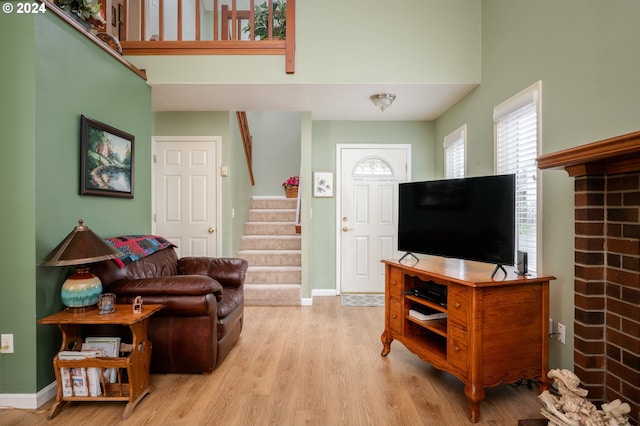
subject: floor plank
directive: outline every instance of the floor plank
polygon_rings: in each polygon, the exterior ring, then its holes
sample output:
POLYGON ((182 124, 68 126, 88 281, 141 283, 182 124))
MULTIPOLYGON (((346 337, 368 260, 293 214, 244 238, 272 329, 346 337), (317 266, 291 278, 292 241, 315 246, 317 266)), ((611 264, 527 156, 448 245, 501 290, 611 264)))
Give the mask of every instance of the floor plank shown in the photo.
MULTIPOLYGON (((0 411, 0 425, 145 425, 323 425, 472 425, 467 419, 467 406, 462 383, 452 375, 438 370, 423 362, 396 341, 391 346, 391 353, 386 357, 380 356, 382 345, 379 339, 384 327, 384 307, 341 307, 339 297, 314 298, 312 307, 245 307, 245 327, 239 342, 217 370, 209 375, 151 375, 155 390, 145 397, 126 421, 119 420, 125 405, 119 402, 97 403, 74 403, 65 405, 54 419, 47 421, 46 417, 51 401, 37 410, 7 409, 0 411)), ((482 403, 480 425, 517 425, 519 419, 536 419, 541 417, 536 387, 501 385, 486 390, 486 398, 482 403)))

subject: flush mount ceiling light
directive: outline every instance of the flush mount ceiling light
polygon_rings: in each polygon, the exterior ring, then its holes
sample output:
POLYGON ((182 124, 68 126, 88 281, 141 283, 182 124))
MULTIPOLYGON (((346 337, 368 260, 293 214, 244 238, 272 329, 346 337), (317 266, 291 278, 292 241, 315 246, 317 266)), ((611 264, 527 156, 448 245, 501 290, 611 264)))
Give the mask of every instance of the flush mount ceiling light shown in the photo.
POLYGON ((382 93, 378 94, 373 94, 370 98, 374 105, 382 111, 383 111, 392 104, 396 97, 396 95, 387 93, 382 93))

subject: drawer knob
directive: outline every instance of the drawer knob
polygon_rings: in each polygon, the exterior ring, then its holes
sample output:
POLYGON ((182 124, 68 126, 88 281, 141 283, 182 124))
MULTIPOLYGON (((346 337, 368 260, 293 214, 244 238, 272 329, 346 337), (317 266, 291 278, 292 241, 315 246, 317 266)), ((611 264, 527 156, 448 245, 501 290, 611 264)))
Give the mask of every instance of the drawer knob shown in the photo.
POLYGON ((460 347, 456 346, 454 346, 453 349, 455 352, 459 352, 460 351, 460 347))
POLYGON ((460 308, 461 306, 462 305, 458 302, 455 302, 454 305, 455 308, 460 308))
POLYGON ((398 315, 395 314, 391 315, 392 320, 393 319, 396 319, 398 317, 396 316, 398 315))
POLYGON ((395 285, 393 286, 397 285, 397 281, 395 279, 393 282, 392 280, 392 285, 395 285))

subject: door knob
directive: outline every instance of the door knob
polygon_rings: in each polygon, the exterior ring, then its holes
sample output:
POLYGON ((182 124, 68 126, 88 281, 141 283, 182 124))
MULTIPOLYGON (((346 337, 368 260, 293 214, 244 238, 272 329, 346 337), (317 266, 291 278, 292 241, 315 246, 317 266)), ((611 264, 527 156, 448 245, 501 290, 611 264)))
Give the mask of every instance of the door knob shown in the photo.
POLYGON ((215 232, 215 229, 213 227, 209 227, 208 229, 208 233, 211 234, 215 232))
POLYGON ((347 232, 353 229, 351 228, 346 227, 348 226, 344 226, 342 229, 343 232, 347 232))

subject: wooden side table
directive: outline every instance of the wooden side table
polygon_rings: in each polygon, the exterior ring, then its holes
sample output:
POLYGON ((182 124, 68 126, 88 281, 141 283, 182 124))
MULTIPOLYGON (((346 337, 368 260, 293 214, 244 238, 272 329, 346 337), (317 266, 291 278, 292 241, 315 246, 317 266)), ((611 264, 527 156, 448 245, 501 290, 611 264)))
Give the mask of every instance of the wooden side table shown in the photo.
POLYGON ((78 360, 62 360, 56 355, 53 362, 57 383, 57 393, 56 400, 49 413, 48 419, 53 418, 66 401, 127 401, 122 417, 123 421, 131 414, 140 400, 154 389, 149 380, 149 371, 152 345, 147 336, 148 321, 151 316, 165 306, 157 304, 143 305, 141 313, 134 314, 131 305, 117 305, 115 313, 99 315, 97 310, 79 313, 67 309, 39 320, 39 324, 49 324, 58 325, 62 334, 61 351, 80 351, 82 344, 81 327, 88 325, 117 325, 128 326, 132 335, 132 341, 130 345, 121 345, 121 352, 129 352, 129 356, 121 357, 103 357, 78 360), (105 383, 104 377, 100 378, 104 394, 97 396, 64 396, 60 368, 116 368, 118 372, 116 383, 105 383), (129 383, 124 382, 123 371, 124 369, 129 383), (123 350, 125 347, 131 351, 123 350))

